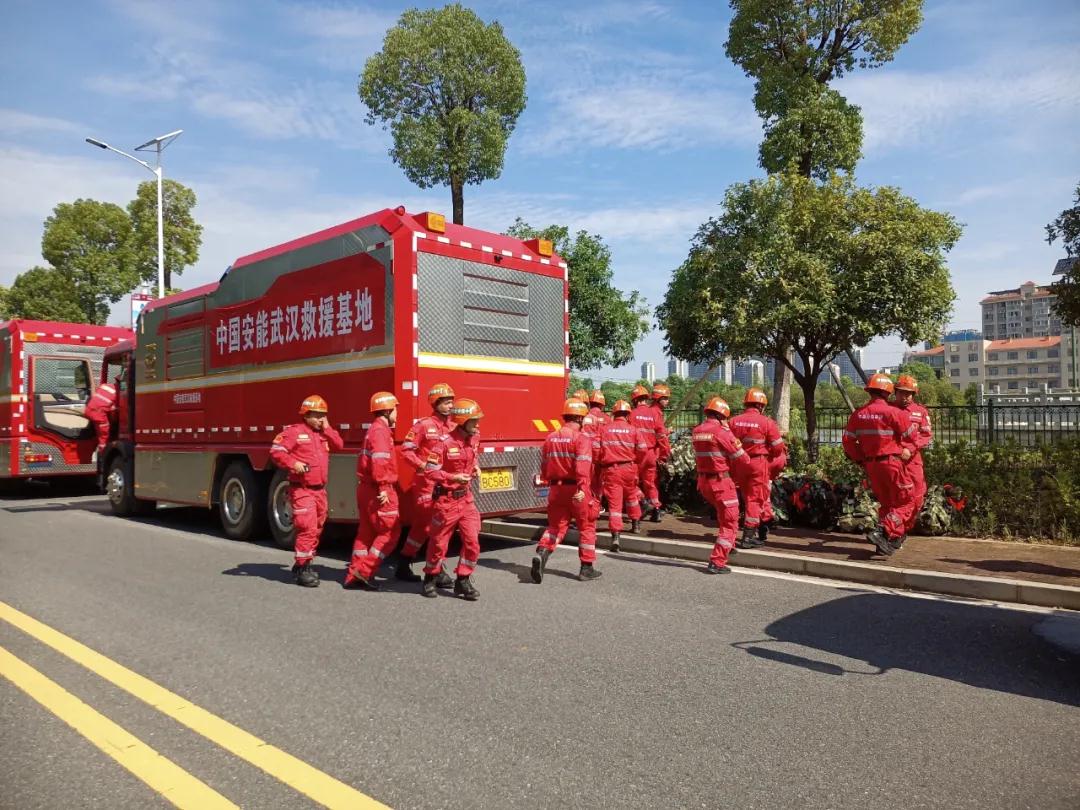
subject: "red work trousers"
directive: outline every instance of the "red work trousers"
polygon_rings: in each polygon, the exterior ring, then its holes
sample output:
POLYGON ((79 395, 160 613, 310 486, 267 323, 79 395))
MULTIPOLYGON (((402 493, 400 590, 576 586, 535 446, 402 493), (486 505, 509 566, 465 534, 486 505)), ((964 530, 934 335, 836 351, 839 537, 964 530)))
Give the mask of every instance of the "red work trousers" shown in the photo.
POLYGON ((626 512, 631 520, 640 520, 642 516, 637 479, 638 469, 632 461, 604 466, 601 475, 603 496, 607 499, 609 514, 609 531, 620 533, 623 529, 623 511, 625 506, 626 512))
POLYGON ((327 504, 327 496, 325 488, 314 489, 301 486, 290 486, 289 492, 295 530, 295 562, 300 565, 308 564, 315 555, 323 527, 326 521, 328 511, 327 504))
POLYGON ((925 475, 921 454, 917 453, 905 464, 905 471, 912 484, 913 505, 911 515, 905 526, 905 533, 913 530, 923 507, 927 490, 925 475))
POLYGON ((107 445, 110 433, 110 424, 107 414, 95 414, 88 417, 94 426, 97 440, 97 450, 100 454, 107 445))
POLYGON ((418 477, 414 482, 407 495, 410 521, 410 528, 409 535, 402 547, 401 556, 410 560, 415 558, 429 536, 433 512, 433 498, 434 483, 418 477))
POLYGON ((393 552, 399 536, 400 514, 397 492, 392 488, 387 491, 388 498, 385 504, 380 505, 378 501, 378 488, 370 484, 362 483, 357 487, 357 500, 359 519, 358 527, 354 542, 351 563, 345 579, 346 584, 358 577, 369 579, 376 573, 383 560, 393 552))
POLYGON ((736 488, 730 477, 726 474, 712 475, 698 474, 697 487, 699 492, 707 502, 715 508, 719 521, 718 535, 709 561, 717 567, 726 565, 730 552, 734 549, 739 517, 739 506, 736 488))
POLYGON ((757 528, 761 523, 770 521, 773 516, 771 502, 771 480, 769 472, 769 460, 767 456, 754 456, 749 458, 749 470, 744 473, 740 481, 740 486, 745 502, 745 510, 744 527, 749 528, 757 528))
POLYGON ((646 504, 652 508, 657 509, 661 507, 657 485, 658 473, 657 448, 651 448, 646 451, 645 456, 639 467, 640 483, 646 504))
POLYGON ((554 551, 564 537, 572 518, 578 529, 579 535, 578 552, 581 564, 592 564, 596 558, 596 535, 595 526, 598 502, 587 493, 585 498, 575 502, 573 497, 578 490, 577 484, 552 484, 549 489, 548 502, 548 521, 547 528, 540 540, 538 548, 554 551))
POLYGON ((432 575, 440 573, 453 532, 458 531, 461 541, 461 551, 455 573, 459 577, 471 576, 477 565, 480 551, 479 536, 481 519, 471 494, 458 499, 445 495, 434 501, 424 573, 432 575))
POLYGON ((865 468, 872 491, 879 503, 879 522, 890 539, 898 539, 904 535, 914 507, 913 485, 906 471, 904 462, 897 456, 891 456, 881 460, 866 461, 865 468))

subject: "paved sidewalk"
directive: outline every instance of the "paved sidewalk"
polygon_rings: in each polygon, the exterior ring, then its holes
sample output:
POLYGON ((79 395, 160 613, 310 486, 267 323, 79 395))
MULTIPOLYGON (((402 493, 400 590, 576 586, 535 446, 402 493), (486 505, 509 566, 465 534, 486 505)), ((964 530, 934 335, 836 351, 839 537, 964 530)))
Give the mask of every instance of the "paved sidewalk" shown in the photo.
MULTIPOLYGON (((761 548, 735 554, 732 564, 859 581, 865 583, 1005 601, 1080 609, 1080 547, 944 537, 910 537, 901 550, 887 559, 862 537, 796 528, 780 528, 771 534, 769 543, 761 548)), ((643 522, 639 536, 624 534, 625 551, 706 560, 715 536, 715 525, 699 516, 665 517, 658 523, 643 522)), ((511 518, 514 528, 492 529, 493 533, 509 533, 524 539, 539 535, 545 519, 540 515, 519 515, 511 518)), ((608 545, 607 520, 601 517, 598 540, 601 547, 608 545)), ((576 543, 576 532, 572 532, 567 541, 576 543)))

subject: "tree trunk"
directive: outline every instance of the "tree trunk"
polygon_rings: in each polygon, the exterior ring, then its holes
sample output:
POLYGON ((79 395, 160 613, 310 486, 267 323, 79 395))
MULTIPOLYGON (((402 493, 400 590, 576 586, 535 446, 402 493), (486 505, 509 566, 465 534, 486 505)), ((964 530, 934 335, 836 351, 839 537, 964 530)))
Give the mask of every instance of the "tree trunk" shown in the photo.
MULTIPOLYGON (((790 427, 790 415, 791 405, 790 392, 792 380, 792 372, 781 360, 778 355, 775 359, 775 365, 772 400, 774 417, 782 433, 786 433, 790 427)), ((792 357, 789 349, 788 358, 792 357)))
POLYGON ((172 288, 171 285, 171 271, 168 264, 165 263, 163 271, 164 285, 164 289, 167 295, 172 288))
POLYGON ((816 417, 816 404, 814 400, 817 383, 817 374, 806 374, 801 385, 804 394, 807 441, 807 453, 809 462, 815 462, 818 457, 818 447, 816 417))
POLYGON ((451 178, 452 209, 453 209, 452 219, 454 224, 463 225, 463 182, 459 179, 451 178))

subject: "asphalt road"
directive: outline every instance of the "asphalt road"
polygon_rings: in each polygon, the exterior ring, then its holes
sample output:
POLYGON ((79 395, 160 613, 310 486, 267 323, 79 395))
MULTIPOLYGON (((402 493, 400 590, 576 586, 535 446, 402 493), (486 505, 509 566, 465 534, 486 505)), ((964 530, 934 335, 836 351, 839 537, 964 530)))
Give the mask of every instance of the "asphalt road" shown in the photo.
MULTIPOLYGON (((37 489, 0 498, 0 600, 367 796, 396 808, 1040 808, 1080 808, 1080 661, 1045 642, 1035 629, 1048 614, 743 572, 724 577, 705 577, 695 565, 628 555, 601 556, 602 579, 579 584, 575 550, 557 552, 541 587, 528 582, 529 547, 487 542, 475 580, 482 598, 474 605, 447 596, 431 601, 396 583, 377 594, 341 590, 346 544, 324 544, 321 588, 308 590, 290 584, 288 552, 220 538, 212 520, 197 510, 163 510, 149 521, 116 520, 100 498, 37 489)), ((170 803, 12 682, 0 677, 0 807, 168 807, 170 803)), ((314 807, 308 796, 177 721, 6 620, 0 620, 0 645, 222 796, 245 808, 314 807)))

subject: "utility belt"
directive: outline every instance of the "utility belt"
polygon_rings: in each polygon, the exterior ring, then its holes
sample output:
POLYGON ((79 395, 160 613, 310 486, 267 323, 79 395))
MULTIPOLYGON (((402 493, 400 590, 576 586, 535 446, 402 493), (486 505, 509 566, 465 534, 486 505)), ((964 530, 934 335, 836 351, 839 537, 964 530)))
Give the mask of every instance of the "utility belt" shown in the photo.
POLYGON ((549 481, 549 484, 553 485, 557 485, 576 486, 578 483, 577 479, 554 479, 549 481))
POLYGON ((714 472, 703 472, 699 473, 699 477, 710 479, 725 479, 730 478, 730 472, 724 472, 720 473, 714 472))
POLYGON ((458 489, 449 489, 440 485, 435 485, 432 495, 434 501, 444 497, 450 498, 456 500, 464 498, 469 490, 464 488, 458 489))
POLYGON ((884 454, 876 456, 872 457, 869 457, 864 460, 867 462, 878 462, 885 461, 889 459, 898 457, 898 454, 884 454))
POLYGON ((604 468, 614 468, 626 466, 636 464, 632 461, 622 461, 618 462, 613 462, 600 465, 604 468))
POLYGON ((325 489, 326 484, 311 485, 299 483, 290 482, 289 486, 294 489, 323 490, 325 489))

